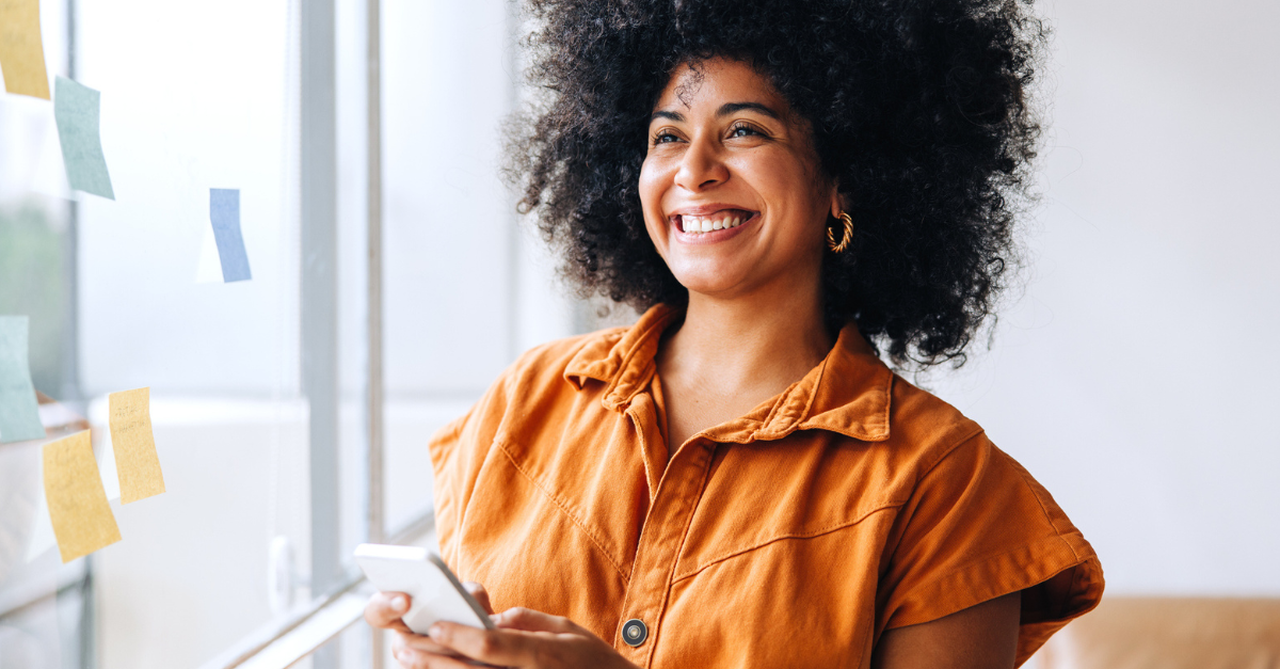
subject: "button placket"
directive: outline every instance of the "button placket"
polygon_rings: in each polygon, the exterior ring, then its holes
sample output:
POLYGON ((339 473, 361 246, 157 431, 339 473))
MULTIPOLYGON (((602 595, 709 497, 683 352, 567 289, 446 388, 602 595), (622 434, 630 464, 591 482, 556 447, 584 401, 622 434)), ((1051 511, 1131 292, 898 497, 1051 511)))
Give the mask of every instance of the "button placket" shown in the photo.
POLYGON ((649 665, 655 643, 645 641, 658 630, 666 606, 670 583, 684 539, 701 495, 711 458, 712 449, 707 443, 689 443, 676 454, 668 465, 651 506, 638 545, 628 589, 620 614, 627 622, 620 627, 614 646, 629 660, 642 667, 649 665), (630 629, 638 629, 632 622, 644 627, 644 633, 637 639, 629 636, 630 629))

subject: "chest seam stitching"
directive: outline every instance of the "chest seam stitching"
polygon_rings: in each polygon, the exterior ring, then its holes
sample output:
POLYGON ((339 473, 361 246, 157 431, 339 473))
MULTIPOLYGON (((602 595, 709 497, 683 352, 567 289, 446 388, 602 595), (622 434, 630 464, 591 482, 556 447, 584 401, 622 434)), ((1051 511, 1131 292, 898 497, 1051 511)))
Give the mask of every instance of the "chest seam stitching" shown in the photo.
POLYGON ((620 567, 615 557, 602 544, 598 537, 584 525, 582 521, 566 507, 565 503, 546 489, 542 483, 535 478, 520 465, 504 444, 499 441, 495 440, 494 444, 507 458, 515 469, 546 497, 586 535, 591 542, 606 558, 622 580, 624 584, 629 585, 630 580, 620 567))
POLYGON ((832 533, 859 524, 873 515, 882 511, 901 508, 906 502, 894 502, 871 510, 854 519, 803 533, 786 533, 774 536, 750 546, 719 555, 693 567, 689 571, 676 575, 672 581, 673 585, 678 582, 692 577, 712 566, 738 556, 751 552, 780 541, 791 539, 809 539, 832 533))

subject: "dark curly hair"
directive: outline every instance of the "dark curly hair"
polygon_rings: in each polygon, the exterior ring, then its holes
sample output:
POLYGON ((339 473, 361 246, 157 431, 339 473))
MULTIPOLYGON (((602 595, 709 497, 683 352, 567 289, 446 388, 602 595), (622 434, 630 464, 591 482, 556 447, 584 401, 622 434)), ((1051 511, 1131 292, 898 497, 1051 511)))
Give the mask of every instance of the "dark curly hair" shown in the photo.
POLYGON ((1029 170, 1041 127, 1026 95, 1048 30, 1030 12, 1028 0, 529 0, 529 18, 540 28, 529 37, 531 83, 551 93, 512 123, 507 174, 522 191, 521 212, 535 211, 541 232, 563 255, 562 271, 585 295, 595 292, 642 309, 659 302, 683 304, 688 297, 648 239, 637 184, 647 149, 648 123, 655 101, 678 66, 720 56, 749 63, 774 84, 795 111, 809 121, 823 170, 837 177, 856 227, 849 251, 823 259, 824 306, 828 327, 836 328, 851 320, 898 365, 963 364, 965 347, 992 311, 1008 267, 1016 258, 1010 230, 1016 214, 1031 200, 1029 170))

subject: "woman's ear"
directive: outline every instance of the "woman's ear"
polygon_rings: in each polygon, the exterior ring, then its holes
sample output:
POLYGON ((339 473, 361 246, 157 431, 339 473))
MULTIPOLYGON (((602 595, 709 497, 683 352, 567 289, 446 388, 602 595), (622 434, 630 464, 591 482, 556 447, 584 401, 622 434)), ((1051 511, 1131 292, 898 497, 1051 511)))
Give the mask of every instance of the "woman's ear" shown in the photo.
POLYGON ((848 210, 848 198, 846 194, 842 194, 839 189, 839 182, 836 178, 831 187, 831 194, 830 213, 832 218, 838 219, 842 213, 848 210))

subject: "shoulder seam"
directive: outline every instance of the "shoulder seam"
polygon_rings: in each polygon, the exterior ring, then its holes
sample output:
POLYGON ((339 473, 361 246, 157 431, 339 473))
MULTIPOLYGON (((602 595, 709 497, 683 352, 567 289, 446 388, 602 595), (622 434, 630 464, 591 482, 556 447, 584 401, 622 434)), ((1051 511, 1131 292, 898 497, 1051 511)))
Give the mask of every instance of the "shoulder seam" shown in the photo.
POLYGON ((938 457, 931 463, 922 469, 916 478, 913 488, 913 494, 915 489, 919 487, 920 482, 926 477, 944 461, 962 446, 977 436, 986 432, 981 426, 974 423, 971 431, 967 432, 952 445, 944 449, 938 457))
MULTIPOLYGON (((1045 506, 1044 501, 1033 485, 1028 481, 1030 474, 1015 460, 1014 468, 1020 480, 1036 500, 1037 504, 1045 518, 1046 522, 1053 528, 1056 538, 1067 546, 1077 560, 1081 562, 1082 558, 1071 541, 1067 541, 1061 528, 1045 506)), ((1009 457, 993 445, 993 448, 1006 457, 1009 457)))

